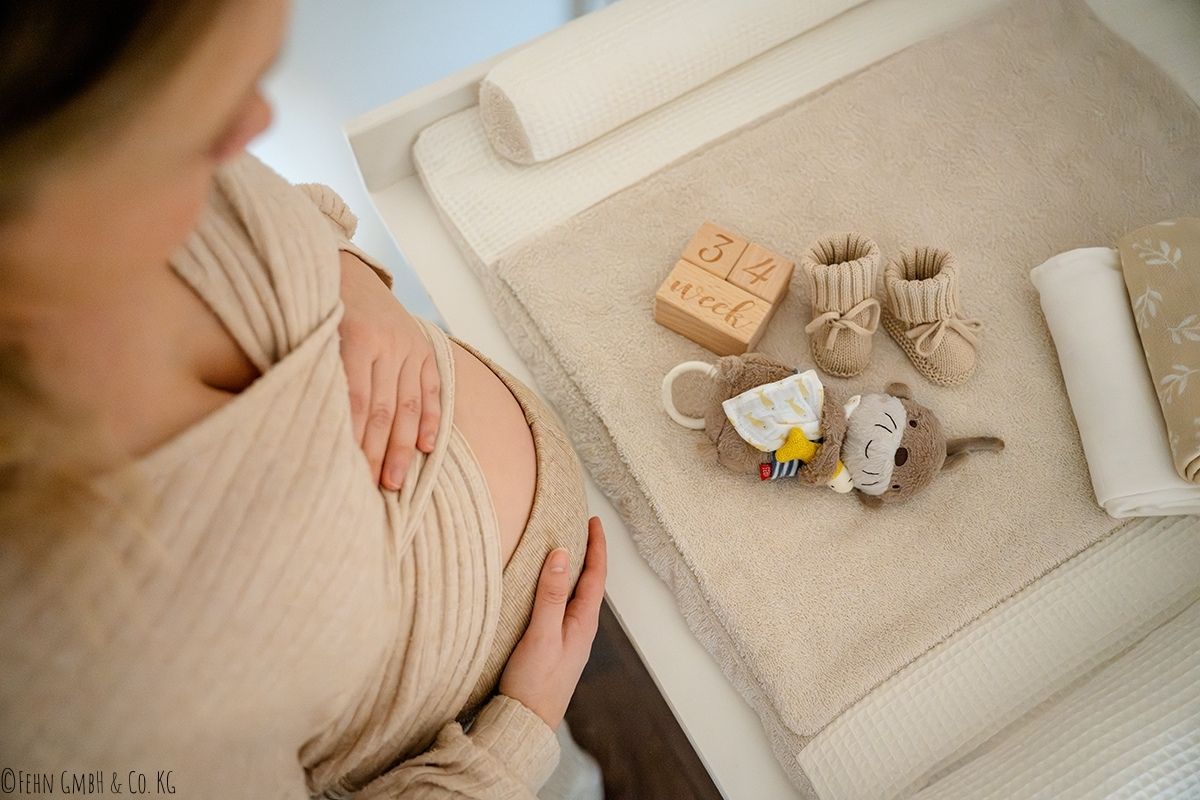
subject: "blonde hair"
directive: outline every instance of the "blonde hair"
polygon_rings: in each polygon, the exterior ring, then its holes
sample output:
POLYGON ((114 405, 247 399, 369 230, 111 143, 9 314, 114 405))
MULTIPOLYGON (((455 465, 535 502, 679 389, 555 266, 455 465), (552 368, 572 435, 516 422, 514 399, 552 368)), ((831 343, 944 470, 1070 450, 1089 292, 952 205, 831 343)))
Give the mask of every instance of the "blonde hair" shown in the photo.
MULTIPOLYGON (((115 3, 78 3, 73 0, 39 0, 35 2, 5 4, 0 10, 0 171, 0 224, 19 226, 23 204, 36 189, 38 176, 50 165, 109 136, 137 110, 137 100, 155 89, 182 61, 205 32, 226 0, 127 0, 115 3)), ((19 543, 22 555, 36 554, 62 531, 83 529, 106 502, 89 480, 104 448, 93 421, 53 400, 37 379, 27 352, 0 328, 0 549, 19 543)), ((4 269, 0 263, 0 292, 5 282, 4 269)))

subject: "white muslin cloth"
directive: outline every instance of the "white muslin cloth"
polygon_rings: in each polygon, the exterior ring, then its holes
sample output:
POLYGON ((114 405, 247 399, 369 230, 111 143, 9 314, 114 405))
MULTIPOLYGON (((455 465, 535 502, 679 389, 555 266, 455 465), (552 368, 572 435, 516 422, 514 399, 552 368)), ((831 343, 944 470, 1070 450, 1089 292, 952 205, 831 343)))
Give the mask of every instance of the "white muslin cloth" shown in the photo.
POLYGON ((1164 422, 1140 343, 1121 270, 1118 252, 1108 246, 1075 249, 1052 257, 1031 271, 1030 278, 1039 292, 1045 317, 1056 347, 1062 372, 1098 502, 1114 518, 1200 514, 1200 486, 1182 480, 1174 469, 1164 422))
POLYGON ((742 439, 761 451, 772 451, 781 448, 793 428, 799 428, 810 442, 821 438, 820 420, 824 402, 824 388, 815 370, 807 370, 774 382, 758 386, 726 400, 722 404, 728 419, 742 439))
POLYGON ((537 163, 570 152, 864 1, 858 0, 641 0, 624 0, 576 20, 498 63, 488 74, 480 86, 480 114, 491 145, 504 157, 521 164, 537 163))

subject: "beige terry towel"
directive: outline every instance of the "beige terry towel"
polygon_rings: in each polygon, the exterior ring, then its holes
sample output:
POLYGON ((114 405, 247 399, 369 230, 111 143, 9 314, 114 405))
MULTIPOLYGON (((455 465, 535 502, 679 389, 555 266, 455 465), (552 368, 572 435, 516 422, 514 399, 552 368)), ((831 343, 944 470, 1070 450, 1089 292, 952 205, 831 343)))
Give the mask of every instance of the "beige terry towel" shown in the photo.
POLYGON ((1119 248, 1125 282, 1133 308, 1141 341, 1169 435, 1169 442, 1176 470, 1186 480, 1200 484, 1200 218, 1184 217, 1141 228, 1121 238, 1119 248))

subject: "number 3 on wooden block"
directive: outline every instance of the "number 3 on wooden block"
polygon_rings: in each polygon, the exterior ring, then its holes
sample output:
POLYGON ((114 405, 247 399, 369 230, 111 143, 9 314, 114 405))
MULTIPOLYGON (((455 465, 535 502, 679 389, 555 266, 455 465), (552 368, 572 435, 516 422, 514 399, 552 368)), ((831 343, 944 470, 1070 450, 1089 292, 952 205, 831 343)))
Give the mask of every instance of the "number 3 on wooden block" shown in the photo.
POLYGON ((718 278, 727 279, 731 271, 747 249, 748 241, 710 222, 705 222, 697 232, 684 250, 682 256, 684 260, 711 273, 718 278))
POLYGON ((773 304, 777 303, 785 293, 794 268, 794 264, 782 258, 773 252, 755 243, 751 243, 736 263, 728 278, 731 283, 773 304))
POLYGON ((724 255, 723 248, 728 245, 733 244, 733 240, 725 234, 717 233, 715 237, 717 241, 712 246, 701 248, 698 253, 700 259, 708 263, 714 263, 719 261, 724 255))

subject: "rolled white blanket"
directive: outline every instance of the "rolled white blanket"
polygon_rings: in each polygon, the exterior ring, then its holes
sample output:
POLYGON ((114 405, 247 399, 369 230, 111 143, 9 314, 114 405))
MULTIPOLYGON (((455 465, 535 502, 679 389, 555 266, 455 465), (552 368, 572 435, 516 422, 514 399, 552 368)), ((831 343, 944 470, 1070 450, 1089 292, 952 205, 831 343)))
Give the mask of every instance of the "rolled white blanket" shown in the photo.
POLYGON ((521 164, 542 162, 573 150, 862 2, 855 0, 624 0, 576 20, 507 58, 491 70, 480 86, 480 113, 489 141, 502 156, 521 164))
POLYGON ((1113 517, 1163 516, 1200 513, 1200 486, 1181 480, 1174 468, 1164 422, 1135 325, 1116 249, 1103 247, 1075 249, 1050 258, 1031 272, 1056 349, 1098 503, 1113 517))

